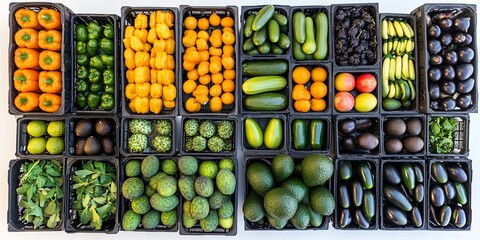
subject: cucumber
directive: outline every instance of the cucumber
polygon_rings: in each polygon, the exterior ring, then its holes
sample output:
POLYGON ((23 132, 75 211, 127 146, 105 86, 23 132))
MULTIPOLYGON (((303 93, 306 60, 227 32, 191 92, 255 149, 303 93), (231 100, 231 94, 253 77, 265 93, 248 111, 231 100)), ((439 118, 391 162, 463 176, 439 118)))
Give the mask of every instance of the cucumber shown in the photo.
POLYGON ((280 48, 284 49, 288 49, 290 47, 290 43, 291 43, 289 38, 286 34, 282 33, 280 35, 279 41, 277 43, 280 48))
POLYGON ((316 60, 323 60, 327 57, 328 49, 328 19, 326 14, 322 12, 321 12, 316 15, 315 20, 315 25, 316 29, 315 31, 316 49, 313 55, 316 60))
POLYGON ((250 50, 245 53, 248 55, 260 55, 260 53, 258 49, 259 48, 254 47, 256 48, 250 50))
POLYGON ((307 16, 305 19, 305 26, 306 38, 302 46, 302 50, 305 54, 309 55, 314 53, 316 49, 316 44, 315 40, 313 19, 311 17, 307 16))
POLYGON ((287 83, 287 81, 285 77, 281 76, 256 76, 258 77, 253 77, 245 81, 242 85, 242 89, 244 93, 248 95, 252 95, 267 92, 271 92, 280 90, 286 87, 287 83))
POLYGON ((296 119, 292 121, 292 146, 294 150, 305 150, 307 147, 307 125, 305 120, 300 119, 296 119))
POLYGON ((307 56, 302 50, 302 45, 296 41, 294 39, 292 49, 294 58, 297 60, 302 61, 306 59, 307 57, 307 56))
POLYGON ((272 17, 275 21, 276 20, 279 25, 279 26, 284 27, 282 26, 287 26, 288 20, 286 16, 280 13, 274 13, 272 17))
POLYGON ((254 119, 248 118, 245 121, 245 134, 247 142, 252 148, 258 148, 262 146, 263 142, 263 133, 260 127, 257 122, 254 119))
POLYGON ((258 47, 259 52, 262 54, 266 54, 270 53, 271 49, 271 45, 269 41, 265 41, 263 44, 258 47))
POLYGON ((288 62, 284 60, 270 60, 268 61, 256 61, 244 62, 242 65, 242 73, 247 76, 252 76, 277 75, 281 75, 285 74, 288 70, 288 62))
POLYGON ((312 150, 321 150, 323 146, 324 142, 325 132, 325 124, 323 120, 319 120, 315 119, 309 122, 309 145, 312 150))
POLYGON ((282 120, 278 118, 272 118, 268 123, 265 129, 264 136, 264 145, 269 149, 276 149, 280 147, 283 141, 283 129, 282 120))
POLYGON ((252 25, 252 29, 255 31, 257 31, 264 27, 267 23, 273 16, 274 12, 275 9, 273 5, 266 5, 260 9, 258 13, 254 19, 252 25))
POLYGON ((281 48, 276 44, 272 43, 271 46, 271 53, 275 55, 279 55, 283 54, 283 49, 281 48))
POLYGON ((244 30, 244 36, 246 37, 250 37, 252 36, 254 32, 252 28, 253 21, 256 15, 257 14, 250 14, 245 21, 244 30))
POLYGON ((269 93, 263 93, 252 95, 247 96, 243 99, 244 109, 248 111, 276 111, 285 109, 287 107, 288 103, 287 97, 283 94, 279 93, 267 92, 269 93))
POLYGON ((260 46, 264 44, 266 42, 268 35, 268 27, 264 27, 257 31, 255 31, 252 38, 253 38, 253 42, 256 46, 260 46))
POLYGON ((253 37, 249 37, 251 38, 247 38, 243 44, 243 47, 242 45, 243 50, 248 52, 249 51, 255 48, 256 47, 254 43, 253 42, 253 37))
POLYGON ((293 28, 294 40, 301 44, 303 44, 305 42, 306 38, 306 19, 305 15, 302 11, 298 11, 294 13, 293 18, 293 28))
POLYGON ((270 19, 268 23, 268 36, 271 43, 277 43, 280 37, 280 27, 277 22, 273 19, 270 19))

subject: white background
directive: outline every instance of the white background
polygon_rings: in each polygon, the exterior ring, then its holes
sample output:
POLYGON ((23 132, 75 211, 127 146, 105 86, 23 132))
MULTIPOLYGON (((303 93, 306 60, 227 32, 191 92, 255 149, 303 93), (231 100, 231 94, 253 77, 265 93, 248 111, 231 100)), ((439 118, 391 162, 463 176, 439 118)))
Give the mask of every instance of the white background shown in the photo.
MULTIPOLYGON (((25 233, 17 232, 11 233, 7 232, 7 191, 8 187, 7 180, 8 162, 15 157, 16 120, 14 116, 9 115, 7 110, 8 102, 8 54, 9 33, 8 24, 8 0, 0 0, 0 113, 0 239, 8 240, 13 239, 46 239, 50 240, 65 239, 86 239, 90 238, 101 239, 145 239, 149 238, 178 239, 194 238, 211 239, 221 237, 203 236, 181 236, 177 233, 158 233, 120 232, 116 235, 94 234, 76 234, 68 235, 63 232, 43 232, 25 233)), ((346 231, 336 230, 332 227, 327 231, 269 231, 265 232, 253 231, 245 232, 244 227, 243 214, 241 208, 243 201, 243 166, 240 173, 239 195, 240 197, 237 211, 238 233, 234 238, 239 239, 320 239, 354 239, 358 240, 365 239, 371 240, 376 239, 433 239, 437 240, 446 239, 478 239, 480 235, 480 225, 478 219, 480 215, 480 209, 477 204, 480 199, 479 183, 478 178, 474 177, 472 187, 473 191, 472 204, 473 212, 472 231, 396 231, 346 231)), ((154 6, 177 7, 182 4, 196 6, 215 6, 234 5, 241 6, 265 4, 269 3, 289 5, 327 5, 335 3, 362 2, 358 0, 339 0, 335 1, 317 0, 299 0, 295 1, 289 0, 264 1, 252 0, 227 1, 215 0, 182 0, 178 1, 140 0, 135 1, 131 0, 65 0, 60 1, 76 13, 111 13, 119 15, 121 6, 154 6)), ((409 13, 421 4, 431 2, 456 2, 458 1, 425 0, 421 1, 407 0, 378 0, 380 13, 409 13)), ((476 163, 480 155, 480 150, 478 143, 480 139, 480 118, 477 113, 471 116, 470 131, 470 157, 473 161, 474 174, 480 170, 480 166, 476 163)), ((475 0, 463 0, 462 3, 475 3, 475 0)), ((374 2, 374 0, 364 2, 374 2)))

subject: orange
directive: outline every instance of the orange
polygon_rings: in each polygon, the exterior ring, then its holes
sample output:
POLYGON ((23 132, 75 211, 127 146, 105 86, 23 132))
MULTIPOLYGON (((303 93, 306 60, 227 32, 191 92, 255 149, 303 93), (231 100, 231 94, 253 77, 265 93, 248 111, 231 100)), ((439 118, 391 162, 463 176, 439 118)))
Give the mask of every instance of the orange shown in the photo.
POLYGON ((192 80, 196 80, 200 77, 199 76, 196 69, 194 69, 187 72, 187 79, 192 80))
POLYGON ((310 101, 306 100, 296 100, 294 103, 294 109, 299 112, 307 112, 309 111, 311 106, 310 105, 310 101))
POLYGON ((209 21, 210 25, 211 25, 215 27, 219 25, 220 25, 221 21, 221 18, 215 13, 214 13, 209 17, 209 21))
POLYGON ((222 67, 223 65, 224 69, 229 70, 234 68, 235 64, 235 59, 234 61, 233 57, 224 57, 226 58, 222 58, 221 63, 222 61, 222 67))
POLYGON ((206 18, 200 18, 197 23, 198 29, 201 30, 207 30, 209 27, 209 20, 206 18))
POLYGON ((229 70, 225 70, 223 71, 223 75, 224 79, 227 79, 234 80, 236 76, 236 74, 235 70, 231 69, 229 70))
POLYGON ((311 95, 309 91, 305 88, 305 86, 301 84, 296 84, 298 85, 295 85, 292 91, 292 99, 295 100, 309 100, 311 99, 311 95))
POLYGON ((195 81, 193 80, 188 80, 183 83, 183 89, 184 93, 189 94, 191 93, 196 89, 197 85, 195 81))
POLYGON ((319 99, 323 98, 327 95, 328 89, 325 83, 321 82, 314 82, 310 87, 310 92, 313 98, 317 98, 319 99))
POLYGON ((312 81, 317 81, 324 82, 327 78, 327 70, 323 67, 315 67, 311 72, 311 77, 312 81))
POLYGON ((191 97, 190 98, 189 97, 185 103, 185 107, 188 112, 196 112, 200 111, 201 107, 201 105, 194 99, 196 98, 191 97))
POLYGON ((210 36, 207 31, 202 30, 201 32, 200 30, 197 34, 197 38, 201 39, 208 40, 210 36))
POLYGON ((213 83, 216 84, 222 84, 223 80, 223 76, 221 72, 217 72, 219 73, 213 73, 211 77, 213 83))
POLYGON ((213 112, 220 112, 222 109, 222 102, 221 98, 217 96, 218 97, 214 97, 210 100, 209 104, 210 106, 210 110, 213 112))
POLYGON ((187 16, 189 17, 185 18, 184 23, 184 27, 189 30, 194 30, 197 26, 197 20, 196 18, 192 16, 187 16))
POLYGON ((222 57, 234 57, 234 47, 231 45, 224 45, 223 48, 223 52, 222 57))
POLYGON ((207 85, 211 82, 211 78, 209 74, 205 74, 207 75, 200 76, 199 79, 200 84, 207 85))
POLYGON ((234 22, 233 18, 229 17, 225 17, 221 19, 221 26, 224 27, 232 27, 234 26, 234 22))
POLYGON ((212 86, 209 91, 210 96, 215 97, 217 97, 221 95, 222 93, 222 86, 217 84, 216 84, 212 86))
POLYGON ((311 110, 317 112, 324 111, 326 108, 326 101, 324 99, 320 99, 314 98, 310 100, 311 110))
POLYGON ((231 93, 223 93, 221 97, 221 101, 222 99, 223 104, 227 105, 231 105, 234 101, 234 99, 235 99, 233 94, 231 93))
POLYGON ((310 77, 310 72, 306 67, 302 66, 299 66, 295 68, 292 73, 292 78, 295 83, 300 84, 305 84, 309 81, 310 77))
POLYGON ((235 84, 233 80, 229 79, 224 79, 226 80, 223 80, 222 84, 222 88, 224 92, 233 92, 235 89, 235 84))
POLYGON ((222 35, 222 42, 227 45, 233 45, 235 42, 235 37, 234 33, 230 32, 224 32, 222 35))

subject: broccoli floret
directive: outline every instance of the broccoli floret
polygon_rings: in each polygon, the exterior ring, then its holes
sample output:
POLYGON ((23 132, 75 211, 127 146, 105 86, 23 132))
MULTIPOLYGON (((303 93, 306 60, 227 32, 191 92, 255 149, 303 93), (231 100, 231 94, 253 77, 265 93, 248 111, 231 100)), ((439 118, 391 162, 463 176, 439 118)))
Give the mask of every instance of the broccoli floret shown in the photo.
POLYGON ((185 142, 185 150, 188 151, 193 151, 193 137, 186 137, 185 142))
POLYGON ((137 134, 132 134, 128 140, 128 148, 130 152, 142 152, 147 148, 147 144, 148 140, 147 136, 143 134, 135 133, 137 134))
POLYGON ((222 121, 217 125, 218 131, 219 138, 220 137, 224 139, 230 138, 233 134, 234 130, 234 126, 232 122, 230 121, 228 121, 224 120, 226 121, 222 121))
POLYGON ((171 138, 166 136, 156 136, 152 141, 153 148, 158 152, 161 153, 165 153, 171 150, 172 144, 171 138))
POLYGON ((199 135, 198 135, 194 137, 192 141, 192 150, 196 152, 202 152, 206 150, 207 144, 207 140, 203 137, 199 135))
POLYGON ((172 123, 170 120, 164 119, 160 119, 162 120, 158 120, 155 126, 155 128, 158 134, 162 136, 170 136, 172 132, 172 123))
POLYGON ((223 151, 227 151, 229 152, 233 150, 233 142, 232 138, 227 138, 229 139, 222 139, 224 140, 224 144, 223 151))
POLYGON ((212 136, 208 141, 208 147, 212 152, 217 153, 222 151, 224 147, 224 140, 218 136, 212 136))
POLYGON ((187 119, 184 123, 184 131, 186 136, 192 137, 196 135, 198 131, 199 127, 199 123, 198 120, 194 119, 187 119))
POLYGON ((129 121, 129 131, 134 134, 140 134, 149 135, 152 131, 152 126, 150 121, 143 119, 133 119, 129 121))
POLYGON ((210 138, 215 135, 216 132, 216 128, 213 122, 209 120, 205 120, 200 123, 199 129, 200 135, 204 137, 205 138, 210 138))

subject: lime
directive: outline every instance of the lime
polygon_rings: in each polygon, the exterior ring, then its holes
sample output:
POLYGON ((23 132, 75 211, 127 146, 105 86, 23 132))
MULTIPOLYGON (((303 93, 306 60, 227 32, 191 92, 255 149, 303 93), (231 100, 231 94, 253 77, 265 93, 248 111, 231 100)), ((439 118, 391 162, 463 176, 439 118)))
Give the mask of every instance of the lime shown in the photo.
POLYGON ((53 155, 57 155, 62 153, 64 150, 64 141, 62 138, 54 137, 49 137, 46 143, 46 148, 49 154, 53 155))
POLYGON ((41 137, 34 137, 29 140, 27 146, 27 150, 29 154, 43 154, 45 151, 46 146, 46 142, 45 138, 41 137))
POLYGON ((64 135, 65 131, 65 123, 62 121, 53 121, 48 124, 47 131, 48 134, 53 137, 61 137, 64 135))
POLYGON ((30 136, 34 137, 38 137, 42 136, 46 133, 47 127, 47 125, 45 121, 37 120, 31 120, 27 125, 27 132, 30 136))
POLYGON ((234 163, 232 159, 225 158, 225 159, 220 160, 219 164, 218 164, 220 169, 227 169, 231 171, 232 173, 234 170, 234 163))
POLYGON ((204 176, 210 178, 210 179, 214 179, 216 176, 218 172, 218 167, 216 163, 212 161, 208 160, 202 162, 199 167, 199 172, 200 176, 204 176))

